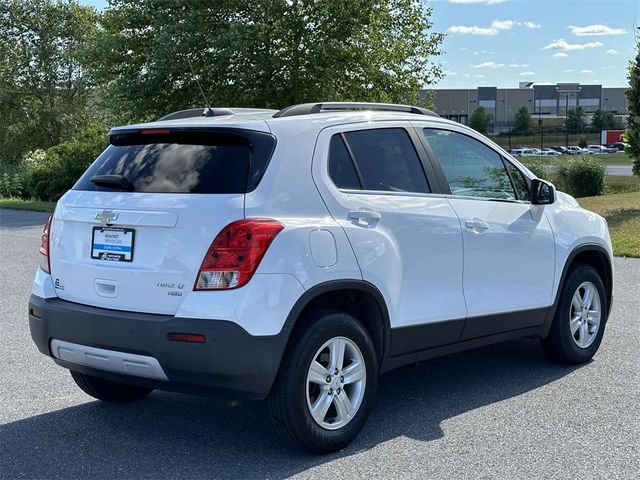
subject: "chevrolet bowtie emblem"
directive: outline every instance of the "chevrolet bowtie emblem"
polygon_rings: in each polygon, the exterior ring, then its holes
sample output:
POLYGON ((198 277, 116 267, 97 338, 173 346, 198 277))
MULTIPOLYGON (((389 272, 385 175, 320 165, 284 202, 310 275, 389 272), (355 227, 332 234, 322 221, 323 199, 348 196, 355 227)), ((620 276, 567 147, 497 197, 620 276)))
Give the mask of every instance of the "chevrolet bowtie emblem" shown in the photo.
POLYGON ((109 210, 105 210, 103 211, 95 214, 95 219, 100 221, 101 223, 106 225, 111 224, 118 218, 119 214, 109 210))

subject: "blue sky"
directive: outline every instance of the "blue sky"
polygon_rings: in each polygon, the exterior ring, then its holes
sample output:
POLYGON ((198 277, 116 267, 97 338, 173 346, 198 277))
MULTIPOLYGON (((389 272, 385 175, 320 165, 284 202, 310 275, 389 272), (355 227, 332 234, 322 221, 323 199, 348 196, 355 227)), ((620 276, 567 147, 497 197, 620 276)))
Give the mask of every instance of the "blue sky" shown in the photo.
MULTIPOLYGON (((634 54, 634 25, 640 25, 640 0, 426 0, 426 4, 433 7, 434 30, 447 33, 443 46, 444 54, 437 60, 448 75, 438 83, 437 88, 473 88, 480 86, 517 87, 520 81, 554 84, 560 82, 599 83, 609 87, 626 85, 626 69, 628 61, 634 54)), ((80 0, 103 9, 107 0, 80 0)))

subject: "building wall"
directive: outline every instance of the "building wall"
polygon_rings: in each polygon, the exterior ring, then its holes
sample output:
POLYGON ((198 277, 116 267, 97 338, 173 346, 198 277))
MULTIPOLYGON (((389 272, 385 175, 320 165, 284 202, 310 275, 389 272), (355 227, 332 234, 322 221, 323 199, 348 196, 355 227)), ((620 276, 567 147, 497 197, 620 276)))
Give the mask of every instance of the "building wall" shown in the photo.
POLYGON ((471 113, 479 106, 483 106, 494 117, 494 126, 499 128, 510 125, 514 120, 516 112, 523 106, 527 107, 532 117, 541 119, 566 115, 566 108, 574 108, 578 105, 582 106, 587 114, 592 113, 599 108, 619 114, 625 114, 627 110, 627 103, 625 95, 626 88, 604 88, 600 85, 557 84, 559 85, 535 85, 531 88, 515 88, 499 89, 495 87, 479 87, 475 89, 434 89, 434 110, 440 115, 466 124, 471 113))

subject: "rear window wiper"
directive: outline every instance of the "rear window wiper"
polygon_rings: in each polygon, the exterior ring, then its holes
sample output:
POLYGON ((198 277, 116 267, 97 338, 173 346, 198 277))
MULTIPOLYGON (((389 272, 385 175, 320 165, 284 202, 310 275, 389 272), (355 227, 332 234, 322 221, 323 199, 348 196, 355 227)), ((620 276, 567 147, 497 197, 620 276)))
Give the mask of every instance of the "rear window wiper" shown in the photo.
POLYGON ((127 191, 132 191, 134 188, 133 184, 130 183, 127 178, 121 175, 115 175, 112 174, 108 175, 95 175, 90 178, 90 180, 94 185, 110 188, 127 191))

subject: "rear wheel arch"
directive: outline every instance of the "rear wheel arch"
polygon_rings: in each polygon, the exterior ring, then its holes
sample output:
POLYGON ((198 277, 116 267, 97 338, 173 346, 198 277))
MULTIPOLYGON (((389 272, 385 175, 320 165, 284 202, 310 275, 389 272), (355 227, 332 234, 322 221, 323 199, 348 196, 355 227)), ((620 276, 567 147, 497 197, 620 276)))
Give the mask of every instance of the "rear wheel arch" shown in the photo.
POLYGON ((296 303, 290 312, 285 322, 285 327, 291 329, 285 353, 308 324, 315 321, 315 316, 307 314, 313 311, 322 310, 340 310, 353 316, 364 326, 373 341, 380 365, 388 350, 390 341, 390 323, 388 311, 383 296, 375 286, 365 281, 353 280, 336 280, 322 283, 311 288, 304 293, 296 303))

